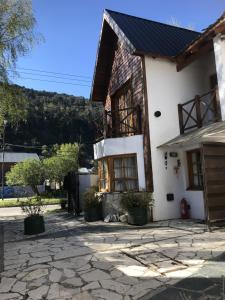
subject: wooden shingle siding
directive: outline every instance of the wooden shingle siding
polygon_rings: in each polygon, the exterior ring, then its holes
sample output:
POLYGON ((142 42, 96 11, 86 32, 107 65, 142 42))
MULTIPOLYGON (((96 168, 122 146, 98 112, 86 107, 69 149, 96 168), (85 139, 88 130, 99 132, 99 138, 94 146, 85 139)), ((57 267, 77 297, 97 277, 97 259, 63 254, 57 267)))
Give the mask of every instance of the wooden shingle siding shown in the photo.
MULTIPOLYGON (((129 83, 129 87, 131 88, 132 98, 132 106, 135 107, 139 105, 141 110, 141 131, 144 136, 144 141, 143 145, 144 151, 144 157, 146 180, 146 186, 148 191, 153 191, 152 175, 151 162, 151 156, 149 136, 149 132, 148 115, 146 106, 147 100, 147 94, 145 90, 143 63, 142 58, 131 54, 125 44, 118 40, 116 50, 115 50, 111 73, 105 105, 105 110, 115 110, 115 103, 113 103, 113 97, 117 91, 125 85, 129 83)), ((112 122, 109 119, 108 122, 112 122)), ((134 118, 134 122, 136 121, 134 118)))
POLYGON ((111 109, 111 98, 119 88, 121 88, 130 78, 131 82, 131 86, 133 97, 133 105, 143 105, 143 73, 142 69, 141 58, 138 56, 131 55, 125 45, 120 42, 118 42, 114 57, 114 61, 112 67, 111 75, 106 102, 106 109, 111 109))

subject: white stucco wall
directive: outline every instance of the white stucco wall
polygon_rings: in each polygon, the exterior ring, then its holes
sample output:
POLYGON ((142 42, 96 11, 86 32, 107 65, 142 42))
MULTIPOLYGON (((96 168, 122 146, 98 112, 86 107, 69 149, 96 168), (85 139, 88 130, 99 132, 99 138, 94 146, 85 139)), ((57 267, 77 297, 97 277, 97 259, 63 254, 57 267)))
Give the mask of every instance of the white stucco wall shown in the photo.
POLYGON ((149 117, 150 137, 153 175, 154 193, 155 205, 153 214, 154 220, 158 220, 176 218, 180 217, 180 201, 184 196, 191 206, 191 217, 200 219, 204 218, 204 208, 203 193, 200 191, 185 191, 189 184, 185 173, 186 155, 185 150, 163 149, 158 149, 157 147, 180 134, 177 105, 194 98, 196 94, 201 95, 209 90, 209 76, 215 73, 215 66, 212 52, 201 59, 192 63, 181 71, 177 72, 175 63, 162 59, 154 59, 150 57, 145 57, 147 86, 149 117), (165 195, 169 193, 173 193, 175 198, 174 201, 168 202, 165 195), (181 167, 177 175, 174 168, 177 164, 177 159, 181 160, 181 167), (174 151, 178 152, 179 157, 175 158, 169 157, 169 151, 174 151), (165 152, 168 152, 168 166, 166 170, 165 166, 165 159, 164 161, 165 152), (156 110, 161 111, 161 115, 158 119, 153 115, 156 110))
POLYGON ((94 145, 94 159, 100 159, 109 156, 127 154, 136 154, 137 156, 137 163, 138 175, 139 189, 141 190, 145 189, 145 176, 143 148, 143 135, 135 135, 135 136, 115 138, 111 138, 105 139, 99 142, 94 145))
POLYGON ((89 188, 93 186, 97 186, 98 184, 98 175, 94 174, 79 174, 79 186, 80 204, 81 208, 83 208, 83 200, 82 198, 85 191, 89 188))
POLYGON ((217 35, 214 39, 214 49, 216 65, 218 82, 219 94, 221 108, 221 112, 222 120, 225 120, 225 38, 224 34, 222 38, 221 39, 221 35, 217 35))

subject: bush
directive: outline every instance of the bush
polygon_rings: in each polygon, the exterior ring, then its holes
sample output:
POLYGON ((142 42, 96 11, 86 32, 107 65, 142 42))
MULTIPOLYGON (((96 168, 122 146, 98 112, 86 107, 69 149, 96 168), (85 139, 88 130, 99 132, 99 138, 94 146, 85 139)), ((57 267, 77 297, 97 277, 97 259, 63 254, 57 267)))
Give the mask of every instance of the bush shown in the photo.
POLYGON ((94 207, 98 207, 100 204, 100 198, 97 194, 97 188, 95 187, 90 187, 83 195, 83 206, 84 210, 87 210, 94 207))
MULTIPOLYGON (((25 202, 30 201, 30 198, 21 198, 17 199, 10 199, 0 200, 0 208, 5 207, 20 207, 22 201, 25 202)), ((51 205, 60 204, 60 198, 43 198, 43 204, 46 205, 51 205)))
POLYGON ((123 193, 121 199, 121 204, 124 209, 128 211, 132 210, 134 208, 146 208, 146 209, 153 206, 153 203, 152 194, 147 192, 141 192, 137 193, 129 191, 130 192, 123 193))
POLYGON ((45 177, 45 173, 42 162, 36 159, 28 159, 18 163, 11 168, 9 172, 6 173, 7 184, 10 186, 16 185, 23 186, 31 186, 32 189, 35 194, 39 195, 39 192, 37 186, 41 184, 43 184, 45 177))
POLYGON ((40 196, 36 196, 36 197, 29 198, 28 197, 26 201, 22 201, 18 200, 18 201, 20 204, 22 211, 28 215, 29 216, 35 216, 39 215, 43 213, 44 204, 43 201, 40 196))

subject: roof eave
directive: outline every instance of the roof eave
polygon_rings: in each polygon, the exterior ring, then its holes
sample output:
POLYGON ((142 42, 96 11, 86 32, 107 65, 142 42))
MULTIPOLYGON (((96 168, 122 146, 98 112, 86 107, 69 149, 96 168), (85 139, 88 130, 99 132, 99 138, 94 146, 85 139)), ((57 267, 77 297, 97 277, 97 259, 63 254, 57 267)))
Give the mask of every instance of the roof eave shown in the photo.
POLYGON ((191 62, 193 61, 194 57, 199 51, 203 53, 204 53, 208 50, 212 49, 212 45, 209 45, 212 40, 217 34, 225 32, 225 11, 219 19, 218 19, 212 24, 201 34, 194 40, 180 53, 175 57, 177 62, 177 70, 180 71, 185 67, 191 62))
POLYGON ((99 39, 97 52, 95 64, 94 73, 92 81, 92 85, 91 89, 90 98, 91 101, 99 101, 103 102, 103 99, 99 100, 94 99, 93 96, 93 92, 95 84, 96 74, 97 65, 99 57, 100 47, 101 42, 104 23, 106 21, 114 32, 117 35, 118 39, 123 40, 123 41, 127 46, 132 55, 133 54, 134 54, 136 50, 134 46, 126 36, 124 33, 106 10, 104 10, 103 18, 101 28, 99 39))

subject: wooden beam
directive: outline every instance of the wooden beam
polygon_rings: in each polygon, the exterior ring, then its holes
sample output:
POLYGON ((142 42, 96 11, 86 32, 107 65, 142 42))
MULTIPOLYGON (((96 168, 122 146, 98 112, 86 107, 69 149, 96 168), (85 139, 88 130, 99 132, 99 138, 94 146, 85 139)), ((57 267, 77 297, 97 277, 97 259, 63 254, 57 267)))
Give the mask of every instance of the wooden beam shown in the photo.
POLYGON ((143 79, 144 99, 143 98, 144 106, 144 121, 143 119, 144 125, 143 139, 144 157, 145 175, 146 185, 146 191, 151 192, 155 191, 154 190, 153 181, 152 166, 151 151, 150 140, 149 123, 148 102, 147 86, 146 69, 145 62, 145 58, 143 55, 142 60, 142 65, 143 79))
POLYGON ((180 71, 188 65, 196 60, 196 59, 212 50, 213 50, 213 43, 214 42, 210 41, 208 43, 203 46, 199 49, 197 50, 196 48, 195 52, 191 53, 192 52, 186 53, 184 54, 186 55, 182 55, 178 57, 177 58, 177 69, 178 73, 180 71))

